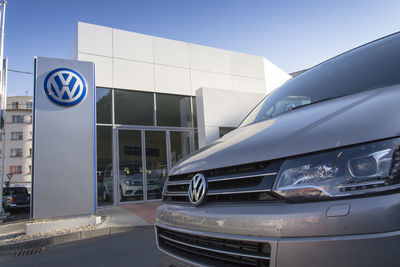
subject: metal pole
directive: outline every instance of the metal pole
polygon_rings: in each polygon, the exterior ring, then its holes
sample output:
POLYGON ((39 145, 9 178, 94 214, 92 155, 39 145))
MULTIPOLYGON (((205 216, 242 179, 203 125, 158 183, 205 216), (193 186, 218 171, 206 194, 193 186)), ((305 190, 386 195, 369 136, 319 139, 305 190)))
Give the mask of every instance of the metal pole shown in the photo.
MULTIPOLYGON (((6 94, 6 87, 4 81, 6 79, 7 63, 7 59, 4 63, 6 67, 3 66, 0 77, 1 94, 1 109, 3 114, 4 124, 3 129, 1 134, 3 135, 2 142, 3 145, 2 150, 2 162, 0 180, 0 197, 2 203, 3 197, 3 187, 4 177, 5 151, 5 140, 6 142, 5 133, 5 124, 6 99, 7 95, 6 94)), ((0 2, 2 7, 1 12, 0 36, 0 59, 3 64, 4 37, 4 25, 5 19, 6 1, 0 2)), ((0 213, 4 213, 3 206, 1 203, 0 208, 0 213)))

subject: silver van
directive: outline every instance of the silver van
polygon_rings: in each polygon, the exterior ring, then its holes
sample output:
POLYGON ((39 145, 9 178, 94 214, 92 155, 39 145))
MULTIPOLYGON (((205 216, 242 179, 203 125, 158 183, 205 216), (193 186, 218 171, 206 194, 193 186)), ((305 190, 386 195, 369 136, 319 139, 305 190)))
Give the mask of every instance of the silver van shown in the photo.
POLYGON ((163 192, 163 202, 157 210, 156 229, 157 244, 161 257, 161 264, 167 266, 379 266, 400 266, 400 33, 396 33, 354 49, 322 63, 290 80, 266 97, 244 120, 238 128, 210 145, 201 149, 174 166, 171 170, 163 192))

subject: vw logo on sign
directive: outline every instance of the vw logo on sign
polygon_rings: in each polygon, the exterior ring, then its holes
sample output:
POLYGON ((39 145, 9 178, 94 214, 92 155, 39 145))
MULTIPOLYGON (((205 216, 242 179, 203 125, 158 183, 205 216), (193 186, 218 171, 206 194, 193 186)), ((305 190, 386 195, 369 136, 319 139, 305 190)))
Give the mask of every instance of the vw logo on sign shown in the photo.
POLYGON ((207 189, 207 182, 204 176, 204 175, 199 173, 194 176, 191 181, 189 187, 188 193, 189 199, 192 204, 197 205, 201 204, 205 197, 207 189))
POLYGON ((66 68, 59 68, 50 72, 46 77, 44 83, 44 91, 48 98, 54 103, 58 105, 65 106, 73 106, 80 103, 81 101, 85 99, 87 92, 87 85, 85 80, 81 74, 76 71, 72 69, 66 68))

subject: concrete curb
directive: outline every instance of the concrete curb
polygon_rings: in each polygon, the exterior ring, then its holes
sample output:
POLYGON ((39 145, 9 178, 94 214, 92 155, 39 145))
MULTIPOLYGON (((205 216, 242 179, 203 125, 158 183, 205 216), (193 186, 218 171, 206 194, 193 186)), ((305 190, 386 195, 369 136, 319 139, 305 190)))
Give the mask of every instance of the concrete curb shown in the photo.
POLYGON ((22 241, 14 243, 0 245, 0 256, 9 255, 21 250, 44 247, 66 243, 81 240, 123 232, 129 231, 142 226, 126 226, 122 227, 107 227, 90 230, 71 233, 42 238, 33 240, 22 241))

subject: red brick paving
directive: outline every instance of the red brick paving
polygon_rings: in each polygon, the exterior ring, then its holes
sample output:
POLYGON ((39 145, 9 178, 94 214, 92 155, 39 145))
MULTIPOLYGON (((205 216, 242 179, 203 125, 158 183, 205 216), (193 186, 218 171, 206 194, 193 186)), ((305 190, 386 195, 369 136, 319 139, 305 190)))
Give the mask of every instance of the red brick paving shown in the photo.
POLYGON ((120 205, 120 207, 132 212, 136 215, 140 217, 144 220, 150 224, 154 224, 155 222, 155 215, 157 207, 162 203, 160 202, 150 202, 150 203, 126 204, 120 205))

